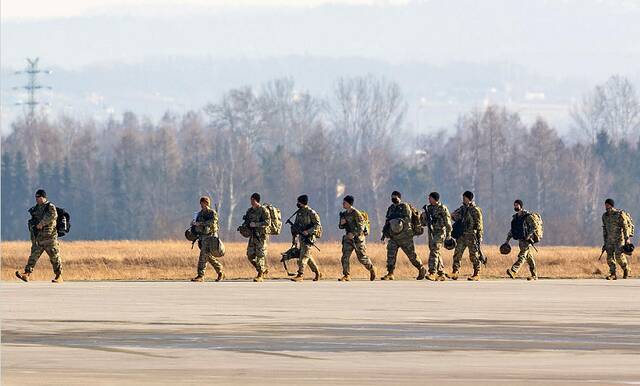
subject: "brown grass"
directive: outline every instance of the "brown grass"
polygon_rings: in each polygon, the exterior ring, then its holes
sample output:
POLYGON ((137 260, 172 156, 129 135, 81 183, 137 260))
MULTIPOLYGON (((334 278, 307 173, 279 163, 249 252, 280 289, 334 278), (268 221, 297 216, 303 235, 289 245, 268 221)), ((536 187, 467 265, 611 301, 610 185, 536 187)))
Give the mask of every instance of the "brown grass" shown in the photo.
MULTIPOLYGON (((61 241, 61 254, 63 259, 65 280, 186 280, 194 275, 198 254, 197 247, 192 250, 188 241, 61 241)), ((538 273, 541 278, 584 278, 601 277, 608 271, 604 256, 601 262, 596 261, 600 253, 599 248, 585 247, 539 247, 540 251, 537 256, 538 273)), ((1 280, 15 280, 14 271, 25 266, 30 249, 30 242, 1 242, 1 280)), ((228 279, 249 279, 256 273, 245 257, 245 243, 227 243, 227 256, 222 259, 228 279)), ((315 254, 326 279, 337 279, 341 274, 340 257, 342 253, 338 242, 324 242, 319 245, 322 251, 315 254)), ((517 247, 507 256, 500 255, 496 246, 485 246, 483 250, 490 260, 483 273, 484 277, 499 278, 506 277, 505 271, 513 262, 516 256, 517 247)), ((271 278, 283 278, 287 276, 279 262, 279 254, 290 246, 285 243, 271 243, 269 247, 268 264, 271 278)), ((367 249, 380 273, 385 274, 386 250, 382 243, 370 243, 367 249)), ((416 271, 409 263, 407 258, 400 251, 395 278, 410 279, 415 277, 416 271)), ((36 280, 49 280, 52 274, 47 255, 43 254, 32 277, 36 280)), ((352 277, 365 279, 368 274, 353 255, 352 260, 352 277)), ((419 255, 425 264, 429 253, 421 239, 418 247, 419 255)), ((461 271, 463 275, 469 274, 471 269, 468 258, 465 254, 461 271)), ((444 257, 447 269, 451 268, 452 252, 445 250, 444 257)), ((526 262, 520 272, 521 278, 529 275, 526 262)), ((289 266, 291 271, 295 270, 296 264, 292 261, 289 266)), ((208 276, 214 275, 213 270, 209 265, 208 276)), ((638 258, 632 257, 629 262, 637 263, 638 258)))

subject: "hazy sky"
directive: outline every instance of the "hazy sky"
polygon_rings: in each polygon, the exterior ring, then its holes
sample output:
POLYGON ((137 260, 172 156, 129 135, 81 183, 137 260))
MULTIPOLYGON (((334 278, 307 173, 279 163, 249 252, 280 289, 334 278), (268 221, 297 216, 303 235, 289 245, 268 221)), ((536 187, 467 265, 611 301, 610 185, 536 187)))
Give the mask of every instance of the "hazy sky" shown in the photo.
POLYGON ((86 14, 99 13, 103 10, 116 8, 120 6, 127 7, 134 7, 178 5, 207 6, 214 7, 227 6, 315 6, 327 3, 358 4, 403 4, 408 0, 183 0, 179 1, 163 0, 132 0, 126 1, 118 0, 4 0, 0 2, 2 19, 46 18, 71 17, 86 14))

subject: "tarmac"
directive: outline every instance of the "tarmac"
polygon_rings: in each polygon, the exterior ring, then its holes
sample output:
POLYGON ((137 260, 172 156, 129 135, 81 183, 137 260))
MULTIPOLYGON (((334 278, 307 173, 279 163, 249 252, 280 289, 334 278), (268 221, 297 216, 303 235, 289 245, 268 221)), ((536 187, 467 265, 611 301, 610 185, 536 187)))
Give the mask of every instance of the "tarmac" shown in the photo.
POLYGON ((63 284, 0 282, 2 328, 1 365, 2 385, 126 385, 229 384, 258 385, 346 385, 471 384, 475 385, 550 384, 640 385, 640 279, 609 282, 602 280, 504 280, 473 282, 361 281, 342 283, 331 281, 294 283, 285 281, 201 283, 179 282, 67 282, 63 284))

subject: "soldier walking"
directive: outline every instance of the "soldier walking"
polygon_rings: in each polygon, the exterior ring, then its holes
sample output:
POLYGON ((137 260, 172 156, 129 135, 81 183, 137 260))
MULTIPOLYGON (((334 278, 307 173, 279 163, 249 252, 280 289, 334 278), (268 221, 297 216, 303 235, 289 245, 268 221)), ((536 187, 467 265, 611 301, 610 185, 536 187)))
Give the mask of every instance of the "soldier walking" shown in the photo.
POLYGON ((440 202, 440 194, 437 192, 431 192, 428 197, 429 205, 424 207, 425 211, 425 215, 423 224, 427 226, 428 234, 429 260, 428 258, 428 274, 425 279, 432 281, 445 281, 445 277, 444 266, 441 254, 444 241, 450 238, 452 228, 451 223, 451 216, 447 207, 440 202))
POLYGON ((46 192, 42 189, 38 189, 35 194, 36 205, 28 210, 32 218, 28 221, 28 227, 30 232, 31 246, 31 252, 23 273, 19 271, 15 272, 16 276, 23 281, 28 282, 38 260, 44 251, 48 254, 55 276, 52 283, 62 283, 62 264, 59 252, 58 236, 56 227, 57 219, 57 210, 53 203, 48 201, 46 192))
POLYGON ((530 213, 524 209, 522 200, 516 199, 513 205, 515 213, 512 218, 510 232, 509 230, 505 244, 508 244, 511 238, 518 240, 519 249, 519 253, 516 260, 512 266, 506 271, 509 277, 515 278, 522 264, 526 261, 529 267, 531 276, 526 280, 537 280, 536 264, 532 250, 533 241, 530 239, 531 235, 526 231, 532 227, 526 223, 531 220, 530 213))
POLYGON ((623 248, 626 244, 630 244, 633 230, 632 224, 628 224, 625 220, 625 215, 623 211, 615 208, 615 204, 613 199, 609 198, 605 200, 605 212, 602 216, 604 245, 603 248, 607 255, 607 263, 609 267, 609 275, 605 277, 608 280, 617 280, 616 269, 616 262, 622 269, 624 279, 628 278, 630 271, 629 265, 626 257, 623 253, 623 248))
POLYGON ((200 249, 199 259, 197 269, 197 276, 190 280, 194 282, 203 282, 205 274, 207 261, 211 264, 215 270, 217 274, 216 282, 223 280, 225 276, 221 262, 214 256, 214 250, 216 246, 219 227, 218 224, 218 213, 210 207, 211 201, 209 197, 203 196, 199 201, 201 208, 192 224, 198 237, 198 245, 200 249))
POLYGON ((392 204, 388 208, 381 242, 388 238, 387 249, 387 274, 380 279, 383 280, 394 280, 394 273, 398 251, 398 249, 402 249, 409 259, 412 264, 419 272, 416 280, 423 280, 428 272, 415 252, 415 247, 413 239, 414 234, 411 220, 412 212, 409 204, 401 201, 401 193, 397 191, 393 191, 391 197, 392 204))
POLYGON ((322 228, 319 216, 315 210, 308 206, 308 195, 302 195, 297 198, 297 209, 295 220, 291 229, 294 244, 298 243, 300 250, 300 255, 298 259, 298 271, 296 276, 290 280, 300 282, 304 280, 304 267, 308 264, 310 268, 315 275, 313 281, 317 281, 321 279, 322 275, 317 264, 312 255, 311 247, 315 244, 315 239, 321 236, 322 232, 322 228))
POLYGON ((257 271, 257 276, 252 280, 255 282, 262 282, 268 272, 266 266, 266 259, 268 239, 267 229, 270 225, 270 217, 267 209, 260 204, 261 198, 260 193, 253 193, 250 198, 250 207, 243 218, 245 226, 249 228, 251 233, 249 237, 246 254, 249 261, 257 271))
POLYGON ((481 209, 474 202, 474 194, 468 190, 463 193, 463 205, 451 214, 452 221, 460 221, 462 225, 462 234, 457 240, 453 258, 453 265, 451 274, 447 276, 454 280, 458 279, 462 255, 468 247, 470 260, 473 266, 473 275, 467 279, 474 282, 480 280, 480 253, 479 246, 482 240, 483 232, 483 221, 481 209))
POLYGON ((343 198, 343 208, 345 211, 340 214, 339 229, 344 229, 346 233, 342 239, 342 256, 341 260, 343 271, 343 275, 338 281, 350 281, 350 258, 354 250, 358 260, 369 272, 371 281, 376 280, 376 269, 366 253, 365 235, 366 227, 365 220, 363 214, 357 209, 353 207, 354 201, 354 196, 348 195, 343 198))

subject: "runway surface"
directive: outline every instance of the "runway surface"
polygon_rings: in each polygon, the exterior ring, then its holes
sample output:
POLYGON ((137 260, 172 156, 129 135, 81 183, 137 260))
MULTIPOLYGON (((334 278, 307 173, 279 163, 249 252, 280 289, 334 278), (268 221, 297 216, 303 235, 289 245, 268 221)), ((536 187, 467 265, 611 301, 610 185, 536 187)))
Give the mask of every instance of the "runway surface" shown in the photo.
POLYGON ((2 325, 2 385, 223 384, 283 385, 424 384, 640 384, 640 280, 541 280, 536 282, 498 280, 477 282, 419 282, 415 281, 338 283, 333 281, 294 283, 286 281, 202 283, 164 282, 68 282, 58 286, 42 282, 0 284, 2 325))

